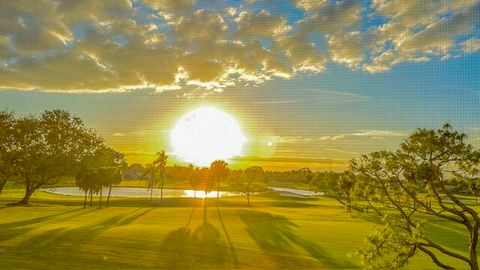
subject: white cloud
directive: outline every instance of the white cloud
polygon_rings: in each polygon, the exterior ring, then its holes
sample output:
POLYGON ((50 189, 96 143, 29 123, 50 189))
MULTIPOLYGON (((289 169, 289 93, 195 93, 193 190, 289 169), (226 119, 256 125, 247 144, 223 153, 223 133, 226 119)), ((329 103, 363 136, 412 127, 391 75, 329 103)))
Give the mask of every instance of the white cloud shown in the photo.
POLYGON ((158 91, 173 90, 189 86, 219 91, 229 86, 258 84, 278 77, 290 78, 300 73, 318 73, 324 71, 329 60, 353 69, 362 68, 370 72, 383 72, 400 63, 429 61, 436 57, 443 60, 479 51, 480 42, 475 30, 480 20, 480 0, 453 1, 449 0, 428 1, 376 0, 371 3, 370 14, 365 15, 366 8, 361 1, 293 0, 293 5, 304 11, 304 17, 291 22, 288 14, 281 14, 268 9, 276 5, 269 2, 256 1, 234 6, 216 4, 221 8, 208 8, 215 2, 199 0, 101 0, 57 0, 3 1, 0 10, 0 88, 7 88, 48 91, 128 91, 150 87, 158 91), (382 18, 381 23, 374 24, 366 31, 364 27, 372 16, 382 18), (248 9, 248 5, 259 5, 264 8, 248 9), (467 37, 467 41, 458 43, 467 37))
POLYGON ((469 54, 474 53, 480 50, 480 39, 478 38, 472 38, 462 43, 462 49, 461 49, 464 53, 469 54))
POLYGON ((394 65, 404 62, 421 62, 430 61, 432 57, 447 59, 454 53, 458 45, 457 38, 470 33, 474 30, 475 26, 480 20, 480 2, 476 0, 454 1, 443 0, 433 1, 414 0, 410 1, 394 0, 376 0, 371 4, 376 13, 386 19, 386 23, 370 28, 370 42, 369 47, 371 51, 369 59, 364 64, 364 68, 370 72, 380 72, 388 70, 394 65))

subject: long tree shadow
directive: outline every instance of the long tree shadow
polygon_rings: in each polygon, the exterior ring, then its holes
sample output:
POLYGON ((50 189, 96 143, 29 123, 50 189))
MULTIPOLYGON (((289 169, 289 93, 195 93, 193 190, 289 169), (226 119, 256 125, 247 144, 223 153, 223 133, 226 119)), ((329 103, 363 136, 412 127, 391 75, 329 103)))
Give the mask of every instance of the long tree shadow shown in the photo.
POLYGON ((238 259, 236 254, 235 249, 233 246, 232 241, 224 222, 223 219, 220 209, 221 208, 217 208, 218 217, 227 240, 228 246, 230 250, 230 253, 233 259, 234 264, 237 266, 239 265, 238 259))
MULTIPOLYGON (((36 235, 10 248, 10 252, 15 252, 16 255, 28 255, 31 261, 36 258, 40 258, 48 246, 49 253, 53 253, 60 258, 72 256, 71 254, 76 254, 77 257, 88 256, 88 254, 81 251, 83 244, 90 243, 91 239, 108 230, 116 227, 128 225, 149 212, 154 208, 146 209, 139 209, 107 218, 98 223, 73 228, 65 227, 55 228, 36 235)), ((110 267, 115 267, 115 262, 106 262, 100 259, 95 262, 110 267)), ((127 265, 116 265, 119 267, 124 267, 127 265)), ((89 256, 88 260, 93 260, 89 256)), ((75 262, 81 262, 80 259, 75 262)))
POLYGON ((276 263, 278 268, 285 269, 314 268, 320 266, 300 256, 295 256, 295 251, 294 247, 297 246, 305 250, 316 260, 330 269, 346 269, 357 268, 359 267, 349 262, 340 262, 336 259, 329 256, 328 252, 323 249, 313 242, 302 238, 295 233, 295 229, 299 226, 282 216, 260 211, 238 209, 237 213, 246 226, 246 230, 252 238, 265 253, 276 263))
POLYGON ((160 249, 159 263, 165 268, 170 269, 217 269, 224 268, 226 261, 226 256, 228 253, 225 242, 223 240, 220 233, 207 219, 207 206, 204 202, 203 213, 203 223, 193 230, 189 228, 195 208, 193 208, 185 227, 179 228, 167 234, 163 240, 160 249))
POLYGON ((31 230, 35 229, 38 225, 43 224, 48 224, 60 222, 72 219, 79 216, 84 215, 92 210, 85 210, 80 208, 76 209, 54 214, 25 220, 17 221, 6 223, 0 223, 0 242, 8 240, 19 236, 31 230))
POLYGON ((227 253, 226 246, 218 230, 210 223, 206 221, 194 230, 184 227, 173 231, 167 234, 162 243, 160 251, 160 262, 166 269, 219 269, 225 266, 227 253))

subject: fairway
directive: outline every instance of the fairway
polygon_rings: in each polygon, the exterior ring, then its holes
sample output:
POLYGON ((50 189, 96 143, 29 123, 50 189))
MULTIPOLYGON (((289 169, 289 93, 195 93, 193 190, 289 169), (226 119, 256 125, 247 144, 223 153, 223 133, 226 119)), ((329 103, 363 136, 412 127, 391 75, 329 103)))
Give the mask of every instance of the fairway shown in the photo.
MULTIPOLYGON (((324 198, 313 199, 280 197, 275 191, 252 197, 253 208, 248 208, 244 197, 221 198, 218 208, 214 199, 208 199, 205 209, 203 199, 171 198, 151 202, 145 199, 114 198, 110 208, 82 208, 82 197, 56 195, 40 192, 34 194, 31 207, 5 207, 5 203, 12 201, 21 196, 21 190, 5 190, 0 203, 0 269, 24 268, 29 269, 156 269, 161 268, 180 269, 360 269, 359 259, 355 254, 355 249, 363 245, 364 238, 375 228, 376 224, 347 214, 344 209, 332 199, 324 198)), ((452 228, 445 228, 435 222, 435 233, 445 237, 445 243, 462 243, 458 239, 466 236, 452 228)), ((408 265, 415 270, 419 267, 434 269, 434 265, 424 256, 419 255, 408 265)))

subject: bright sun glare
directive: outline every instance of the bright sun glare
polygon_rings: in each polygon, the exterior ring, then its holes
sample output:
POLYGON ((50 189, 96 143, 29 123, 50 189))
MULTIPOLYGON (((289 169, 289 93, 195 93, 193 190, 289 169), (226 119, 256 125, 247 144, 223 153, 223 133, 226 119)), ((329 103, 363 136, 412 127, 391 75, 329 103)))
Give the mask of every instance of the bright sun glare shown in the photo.
POLYGON ((192 111, 184 115, 179 119, 171 133, 171 143, 173 147, 175 155, 187 162, 191 162, 199 166, 206 166, 215 160, 221 159, 225 160, 237 156, 241 155, 243 145, 246 140, 237 121, 230 115, 218 109, 211 107, 203 107, 192 111))

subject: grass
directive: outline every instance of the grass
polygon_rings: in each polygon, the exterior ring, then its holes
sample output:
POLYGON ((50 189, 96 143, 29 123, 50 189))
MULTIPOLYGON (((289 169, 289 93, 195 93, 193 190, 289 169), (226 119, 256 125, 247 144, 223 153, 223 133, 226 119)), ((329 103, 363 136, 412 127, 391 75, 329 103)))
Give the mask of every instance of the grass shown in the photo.
MULTIPOLYGON (((294 198, 284 198, 273 192, 253 197, 253 208, 246 207, 246 200, 242 197, 221 198, 218 208, 214 199, 209 199, 204 206, 204 199, 168 198, 162 202, 128 198, 113 198, 110 208, 92 208, 82 209, 82 197, 54 195, 41 192, 34 193, 30 207, 6 207, 5 204, 21 197, 22 190, 9 189, 5 191, 0 199, 0 269, 113 269, 157 269, 161 268, 182 269, 352 269, 360 267, 359 259, 353 252, 363 244, 364 238, 378 225, 363 218, 349 215, 333 200, 325 198, 310 199, 294 198)), ((466 235, 459 228, 438 220, 431 220, 428 232, 451 248, 464 250, 466 235)), ((426 256, 416 256, 408 267, 412 269, 436 269, 426 256)), ((466 268, 461 264, 455 264, 459 268, 466 268)))

